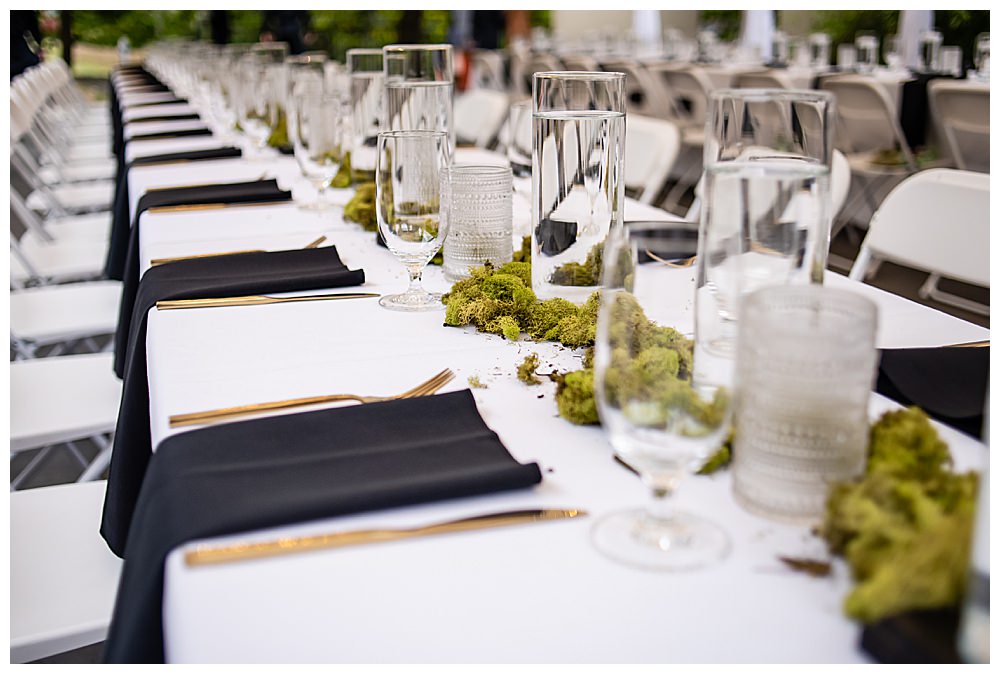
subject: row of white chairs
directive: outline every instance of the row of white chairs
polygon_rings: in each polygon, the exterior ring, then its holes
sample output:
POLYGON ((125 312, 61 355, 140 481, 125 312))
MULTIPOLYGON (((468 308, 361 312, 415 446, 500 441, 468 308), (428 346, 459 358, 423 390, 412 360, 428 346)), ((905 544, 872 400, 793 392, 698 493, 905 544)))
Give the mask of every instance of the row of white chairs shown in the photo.
POLYGON ((49 60, 11 81, 11 255, 10 332, 12 359, 10 366, 10 458, 34 449, 34 455, 11 481, 11 607, 10 662, 29 662, 99 642, 106 636, 122 563, 101 540, 99 531, 106 481, 100 479, 110 460, 111 444, 121 396, 121 383, 114 375, 112 353, 98 351, 115 331, 121 290, 119 282, 101 280, 110 234, 110 212, 116 163, 111 152, 112 132, 107 103, 90 104, 77 87, 63 61, 49 60), (19 490, 55 451, 66 452, 82 466, 77 483, 19 490), (99 454, 91 460, 80 443, 90 439, 99 454))

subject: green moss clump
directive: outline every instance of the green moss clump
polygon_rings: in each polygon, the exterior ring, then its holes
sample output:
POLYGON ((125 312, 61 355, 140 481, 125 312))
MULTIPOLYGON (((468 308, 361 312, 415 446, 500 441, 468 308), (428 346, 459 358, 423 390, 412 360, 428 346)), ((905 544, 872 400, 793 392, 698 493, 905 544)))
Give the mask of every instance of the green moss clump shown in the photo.
POLYGON ((588 253, 584 263, 568 262, 554 269, 549 279, 550 284, 565 286, 593 286, 600 285, 603 251, 603 242, 593 246, 588 253))
POLYGON ((349 188, 352 184, 351 161, 351 156, 349 151, 344 156, 338 172, 331 182, 331 187, 342 189, 349 188))
POLYGON ((598 424, 599 420, 594 394, 594 378, 592 368, 565 373, 557 378, 556 402, 560 416, 572 423, 581 425, 598 424))
POLYGON ((273 129, 267 140, 267 144, 271 147, 279 149, 287 149, 291 147, 291 143, 288 136, 287 119, 286 115, 283 109, 279 108, 277 114, 277 120, 273 129))
POLYGON ((468 383, 471 388, 482 389, 489 388, 485 383, 483 383, 478 375, 473 375, 468 378, 468 383))
POLYGON ((531 236, 525 236, 522 240, 520 250, 513 251, 512 261, 517 262, 531 263, 531 236))
POLYGON ((910 609, 943 607, 958 604, 964 591, 978 477, 975 473, 953 474, 948 450, 923 412, 915 408, 884 414, 871 430, 868 463, 865 475, 859 479, 834 485, 829 494, 821 533, 833 553, 844 556, 857 583, 845 601, 845 611, 852 617, 868 623, 910 609))
POLYGON ((517 378, 521 381, 530 386, 538 385, 543 382, 535 375, 535 373, 540 363, 537 353, 531 353, 517 366, 517 378))
POLYGON ((732 455, 731 449, 732 445, 732 434, 722 446, 707 458, 705 462, 695 474, 702 475, 710 475, 727 466, 731 463, 732 455))
POLYGON ((345 206, 343 214, 345 220, 358 223, 367 231, 377 231, 377 222, 375 209, 376 191, 374 183, 363 183, 358 186, 353 196, 345 206))

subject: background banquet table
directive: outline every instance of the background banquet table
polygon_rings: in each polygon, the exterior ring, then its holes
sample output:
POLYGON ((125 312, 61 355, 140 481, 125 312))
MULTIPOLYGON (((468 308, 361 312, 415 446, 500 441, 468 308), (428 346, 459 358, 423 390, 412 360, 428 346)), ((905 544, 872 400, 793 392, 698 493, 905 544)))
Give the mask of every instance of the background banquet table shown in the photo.
MULTIPOLYGON (((516 342, 442 325, 442 313, 402 314, 383 310, 374 299, 248 307, 149 312, 147 344, 152 447, 181 430, 168 428, 168 415, 252 402, 343 391, 377 394, 400 392, 447 366, 458 375, 443 391, 464 389, 475 375, 488 386, 473 391, 481 415, 519 462, 538 461, 545 479, 532 489, 334 518, 216 540, 246 540, 374 526, 404 526, 501 510, 550 506, 587 509, 588 518, 199 568, 185 567, 182 547, 168 557, 163 609, 168 662, 353 662, 370 661, 611 662, 766 661, 853 662, 867 659, 858 646, 859 626, 844 617, 841 604, 850 583, 845 567, 836 563, 831 578, 817 579, 786 570, 776 556, 823 557, 823 545, 804 525, 775 523, 747 513, 733 502, 728 473, 687 479, 676 496, 677 506, 712 517, 732 536, 732 556, 717 566, 689 573, 655 574, 611 563, 590 546, 587 530, 597 516, 649 498, 636 477, 613 461, 611 448, 599 428, 575 426, 557 417, 552 382, 529 388, 513 377, 517 362, 532 351, 541 355, 543 371, 579 368, 580 353, 549 343, 516 342)), ((405 287, 404 269, 386 249, 376 247, 373 234, 342 220, 340 207, 321 215, 287 204, 172 213, 144 213, 140 219, 140 267, 144 272, 155 258, 257 248, 273 250, 301 247, 324 233, 349 268, 366 271, 365 291, 389 293, 405 287)), ((826 282, 870 296, 880 307, 879 347, 935 346, 987 339, 990 331, 830 273, 826 282)), ((307 189, 291 156, 136 167, 129 172, 131 213, 143 192, 159 187, 273 178, 298 196, 307 189)), ((225 145, 219 138, 196 137, 129 142, 127 157, 225 145)), ((939 425, 961 469, 983 466, 986 455, 982 444, 939 425)), ((674 280, 676 328, 691 334, 692 274, 674 280)), ((527 181, 516 182, 515 229, 523 232, 530 220, 527 181)), ((672 220, 669 214, 628 199, 625 218, 672 220)), ((424 281, 429 290, 448 290, 439 268, 428 268, 424 281)), ((457 161, 504 161, 497 155, 459 151, 457 161)), ((873 393, 871 415, 896 405, 873 393)), ((333 202, 344 203, 350 191, 340 191, 333 202)))

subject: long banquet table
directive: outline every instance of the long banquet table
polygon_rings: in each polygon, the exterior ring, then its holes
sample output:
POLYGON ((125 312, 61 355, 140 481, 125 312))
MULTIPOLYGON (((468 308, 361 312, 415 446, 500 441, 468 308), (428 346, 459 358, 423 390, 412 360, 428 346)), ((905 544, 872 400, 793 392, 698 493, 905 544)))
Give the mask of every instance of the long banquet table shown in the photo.
MULTIPOLYGON (((514 342, 464 329, 442 327, 442 313, 401 314, 382 309, 374 299, 150 312, 146 339, 152 446, 183 429, 168 428, 168 415, 246 403, 344 391, 384 395, 401 391, 448 366, 458 375, 443 391, 462 390, 475 375, 488 387, 472 389, 481 415, 518 462, 538 461, 545 479, 533 489, 339 517, 199 542, 175 550, 167 559, 163 609, 167 662, 855 662, 868 660, 858 645, 860 627, 845 617, 841 605, 851 581, 839 561, 830 577, 819 579, 786 570, 776 556, 824 557, 824 546, 805 526, 772 522, 742 510, 732 499, 728 472, 686 479, 675 498, 677 506, 710 517, 728 530, 732 554, 717 566, 686 573, 651 573, 616 564, 602 557, 589 542, 588 527, 601 514, 642 503, 649 497, 637 478, 613 461, 612 449, 599 428, 575 426, 557 416, 552 383, 529 387, 514 378, 515 364, 532 351, 540 355, 544 370, 578 368, 581 354, 550 343, 514 342), (442 536, 196 568, 184 565, 183 550, 200 543, 254 540, 357 528, 413 525, 494 511, 548 506, 584 508, 589 518, 442 536)), ((254 248, 272 250, 302 247, 323 233, 349 267, 366 271, 365 292, 397 292, 407 284, 402 266, 357 225, 344 221, 339 206, 323 214, 288 204, 141 215, 140 266, 144 272, 152 259, 254 248)), ((988 339, 990 331, 830 272, 827 283, 872 297, 880 308, 879 347, 939 346, 988 339)), ((155 187, 276 177, 284 188, 303 189, 293 158, 275 157, 267 160, 233 159, 131 169, 129 180, 132 212, 140 194, 155 187)), ((939 424, 960 469, 983 467, 987 453, 979 442, 939 424)), ((212 146, 210 136, 129 142, 129 157, 212 146)), ((676 327, 690 335, 693 276, 677 281, 676 327)), ((515 230, 527 231, 529 183, 520 180, 515 187, 515 230)), ((630 200, 625 205, 626 219, 674 219, 671 215, 630 200)), ((504 161, 500 156, 460 150, 455 161, 504 161)), ((424 273, 428 289, 448 290, 439 267, 424 273)), ((898 405, 873 393, 871 416, 898 405)), ((333 199, 342 205, 351 192, 345 190, 333 199)))

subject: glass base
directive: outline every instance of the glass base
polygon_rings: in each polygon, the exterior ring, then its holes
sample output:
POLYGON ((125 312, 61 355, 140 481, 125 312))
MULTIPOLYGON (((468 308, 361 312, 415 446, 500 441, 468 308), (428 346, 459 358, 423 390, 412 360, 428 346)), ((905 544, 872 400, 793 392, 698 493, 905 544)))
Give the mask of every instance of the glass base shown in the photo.
POLYGON ((388 309, 398 311, 427 311, 444 310, 445 306, 441 301, 442 294, 438 293, 412 293, 408 292, 394 295, 389 295, 381 297, 379 301, 380 305, 388 309))
POLYGON ((300 202, 297 207, 301 210, 316 212, 321 212, 330 210, 333 206, 331 203, 324 201, 311 201, 307 202, 300 202))
POLYGON ((600 552, 616 562, 651 571, 682 571, 700 568, 721 561, 730 551, 729 536, 715 524, 691 514, 676 512, 667 519, 656 517, 643 508, 610 513, 594 523, 591 533, 592 541, 600 552))

